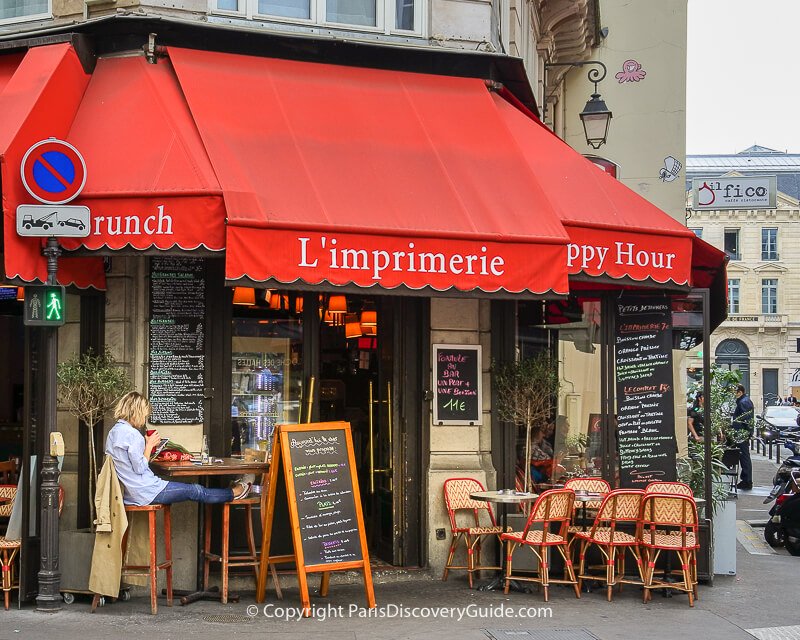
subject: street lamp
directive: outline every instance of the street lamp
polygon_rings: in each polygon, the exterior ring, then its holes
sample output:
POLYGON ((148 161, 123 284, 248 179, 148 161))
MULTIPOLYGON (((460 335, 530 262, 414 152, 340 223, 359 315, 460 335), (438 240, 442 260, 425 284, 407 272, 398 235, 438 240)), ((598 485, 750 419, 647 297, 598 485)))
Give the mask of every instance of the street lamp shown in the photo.
MULTIPOLYGON (((598 91, 598 84, 607 76, 607 67, 600 61, 589 60, 587 61, 575 61, 552 63, 545 63, 545 72, 550 68, 563 66, 572 67, 582 67, 586 65, 597 65, 601 68, 593 68, 588 71, 587 77, 594 85, 594 91, 579 116, 583 124, 586 141, 594 150, 606 143, 612 113, 608 108, 598 91)), ((547 100, 545 99, 544 109, 547 109, 547 100)), ((545 77, 545 91, 547 86, 545 77)))

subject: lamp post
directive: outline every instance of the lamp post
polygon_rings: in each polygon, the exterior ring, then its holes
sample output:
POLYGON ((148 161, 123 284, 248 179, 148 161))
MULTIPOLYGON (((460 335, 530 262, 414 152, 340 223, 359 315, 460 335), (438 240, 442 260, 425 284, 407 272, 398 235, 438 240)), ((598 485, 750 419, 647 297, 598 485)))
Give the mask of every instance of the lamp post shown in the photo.
MULTIPOLYGON (((593 60, 586 61, 570 61, 551 63, 545 63, 545 92, 547 88, 546 74, 548 69, 559 67, 576 67, 581 68, 587 65, 596 65, 600 68, 593 68, 588 71, 587 76, 590 82, 594 83, 594 91, 579 116, 582 122, 587 143, 594 149, 598 149, 606 142, 612 113, 608 108, 598 91, 598 85, 607 76, 607 69, 603 62, 593 60)), ((547 107, 547 98, 545 98, 544 105, 545 115, 547 107)))

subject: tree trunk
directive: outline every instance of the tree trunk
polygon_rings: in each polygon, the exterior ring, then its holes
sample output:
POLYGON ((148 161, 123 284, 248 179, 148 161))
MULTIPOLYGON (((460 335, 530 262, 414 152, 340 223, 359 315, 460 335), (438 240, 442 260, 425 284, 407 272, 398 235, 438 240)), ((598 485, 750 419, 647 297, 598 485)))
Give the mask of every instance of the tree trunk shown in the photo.
POLYGON ((531 454, 531 437, 532 425, 528 422, 526 425, 525 459, 524 470, 525 476, 524 491, 526 492, 530 491, 531 485, 531 479, 530 470, 531 464, 530 460, 531 454))

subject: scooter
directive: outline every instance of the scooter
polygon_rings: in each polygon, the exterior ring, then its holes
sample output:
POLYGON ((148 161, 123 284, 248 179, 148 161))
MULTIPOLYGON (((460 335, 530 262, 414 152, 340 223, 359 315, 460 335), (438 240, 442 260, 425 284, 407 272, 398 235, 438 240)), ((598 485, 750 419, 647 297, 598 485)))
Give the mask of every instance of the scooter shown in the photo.
POLYGON ((764 504, 776 501, 769 512, 770 518, 766 525, 764 534, 766 542, 774 547, 783 546, 794 556, 800 556, 800 454, 797 443, 787 439, 783 445, 791 451, 793 455, 785 459, 773 479, 774 486, 768 497, 764 500, 764 504))

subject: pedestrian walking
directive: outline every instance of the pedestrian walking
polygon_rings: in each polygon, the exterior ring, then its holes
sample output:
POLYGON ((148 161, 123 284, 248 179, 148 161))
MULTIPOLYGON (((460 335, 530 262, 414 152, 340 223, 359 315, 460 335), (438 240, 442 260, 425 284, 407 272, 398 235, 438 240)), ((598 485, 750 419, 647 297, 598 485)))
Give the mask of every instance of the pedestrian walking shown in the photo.
POLYGON ((738 384, 735 391, 736 399, 736 408, 732 416, 731 431, 729 437, 732 442, 740 451, 740 481, 736 486, 740 489, 747 490, 752 489, 752 464, 750 454, 750 439, 752 435, 754 424, 754 405, 746 393, 745 386, 738 384))

